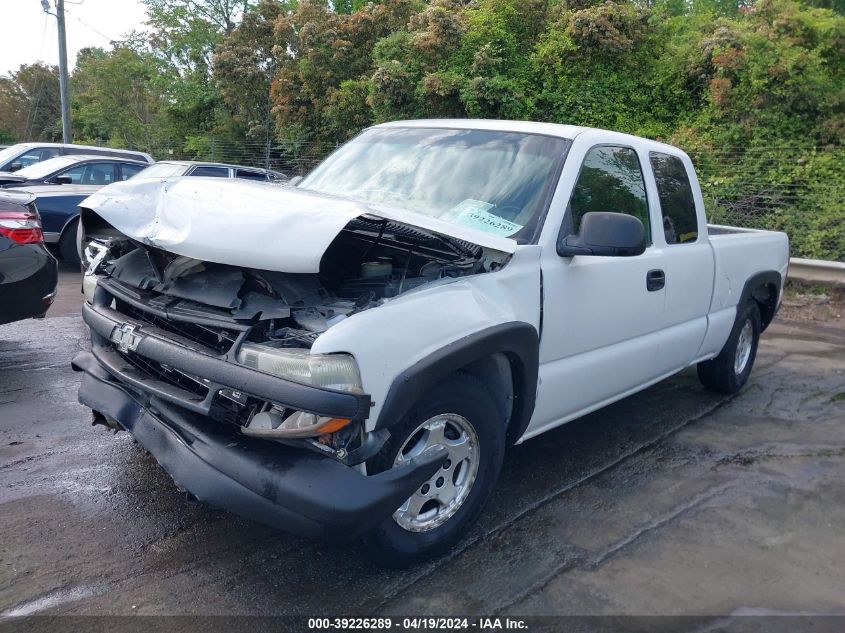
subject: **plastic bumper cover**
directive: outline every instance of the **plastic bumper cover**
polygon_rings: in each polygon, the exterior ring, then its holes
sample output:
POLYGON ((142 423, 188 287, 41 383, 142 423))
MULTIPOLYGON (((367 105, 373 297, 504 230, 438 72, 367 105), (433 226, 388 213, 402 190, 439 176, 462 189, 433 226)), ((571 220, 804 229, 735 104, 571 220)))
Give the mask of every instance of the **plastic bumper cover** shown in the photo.
POLYGON ((235 427, 224 425, 171 404, 160 398, 135 392, 114 381, 109 372, 89 353, 83 352, 73 360, 74 367, 84 373, 78 397, 81 403, 116 420, 146 448, 177 483, 202 501, 272 526, 305 536, 334 539, 352 538, 370 530, 386 518, 439 468, 448 456, 442 446, 431 449, 406 465, 369 477, 332 459, 280 444, 242 436, 235 427))

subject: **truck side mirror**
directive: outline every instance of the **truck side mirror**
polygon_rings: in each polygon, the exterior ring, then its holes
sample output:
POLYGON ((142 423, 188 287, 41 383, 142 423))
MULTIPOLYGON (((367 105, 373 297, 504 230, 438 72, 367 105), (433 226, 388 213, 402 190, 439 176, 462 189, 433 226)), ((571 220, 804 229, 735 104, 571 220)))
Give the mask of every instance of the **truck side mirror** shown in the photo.
POLYGON ((21 169, 24 166, 19 162, 14 162, 10 165, 9 170, 9 172, 15 172, 21 169))
POLYGON ((596 256, 634 256, 642 254, 646 247, 645 230, 641 220, 628 214, 611 212, 588 212, 582 217, 579 234, 566 236, 558 240, 557 253, 564 258, 577 255, 596 256))

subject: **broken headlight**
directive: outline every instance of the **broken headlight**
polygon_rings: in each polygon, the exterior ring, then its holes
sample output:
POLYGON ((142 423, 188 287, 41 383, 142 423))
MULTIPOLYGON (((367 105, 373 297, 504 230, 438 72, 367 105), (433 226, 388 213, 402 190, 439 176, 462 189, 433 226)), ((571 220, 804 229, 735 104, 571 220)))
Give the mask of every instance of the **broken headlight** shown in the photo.
POLYGON ((357 364, 352 356, 347 354, 311 354, 309 349, 301 348, 286 348, 276 347, 270 344, 243 343, 237 355, 237 361, 241 364, 261 372, 309 385, 354 393, 362 393, 363 389, 357 364))

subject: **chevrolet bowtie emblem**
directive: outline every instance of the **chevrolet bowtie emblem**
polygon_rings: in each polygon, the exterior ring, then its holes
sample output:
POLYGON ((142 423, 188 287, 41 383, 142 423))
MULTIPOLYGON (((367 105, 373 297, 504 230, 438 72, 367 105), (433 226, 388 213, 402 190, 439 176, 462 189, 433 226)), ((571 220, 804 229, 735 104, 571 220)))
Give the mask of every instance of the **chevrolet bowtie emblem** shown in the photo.
POLYGON ((112 331, 110 337, 111 341, 116 344, 119 350, 124 353, 136 351, 139 344, 143 337, 137 330, 137 326, 132 324, 124 323, 125 324, 116 325, 112 331))

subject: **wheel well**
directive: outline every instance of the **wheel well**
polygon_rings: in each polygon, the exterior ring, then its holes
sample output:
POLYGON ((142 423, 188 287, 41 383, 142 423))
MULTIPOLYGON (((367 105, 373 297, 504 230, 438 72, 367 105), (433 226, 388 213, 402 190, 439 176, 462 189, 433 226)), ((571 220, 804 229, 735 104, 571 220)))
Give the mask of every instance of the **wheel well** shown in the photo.
POLYGON ((761 330, 765 330, 772 321, 775 315, 778 295, 778 289, 776 285, 771 283, 766 283, 758 286, 751 291, 751 298, 758 303, 761 315, 761 330))
POLYGON ((504 418, 506 425, 510 425, 513 413, 514 393, 513 373, 510 362, 504 353, 495 353, 477 360, 461 368, 458 372, 468 373, 476 377, 488 388, 504 418))
POLYGON ((472 362, 461 368, 457 372, 469 373, 479 379, 489 390, 504 418, 507 431, 508 442, 514 445, 524 432, 533 410, 533 394, 525 392, 529 388, 524 369, 517 358, 505 352, 497 352, 472 362))
POLYGON ((471 373, 490 386, 508 420, 508 438, 512 443, 521 436, 528 424, 534 409, 538 379, 539 357, 539 339, 536 327, 524 322, 505 322, 481 330, 448 344, 425 357, 396 376, 388 391, 374 428, 378 429, 388 427, 402 419, 414 402, 423 397, 433 385, 460 371, 471 373))
POLYGON ((60 234, 60 238, 65 235, 70 225, 75 221, 79 220, 79 213, 66 221, 62 228, 60 234))

